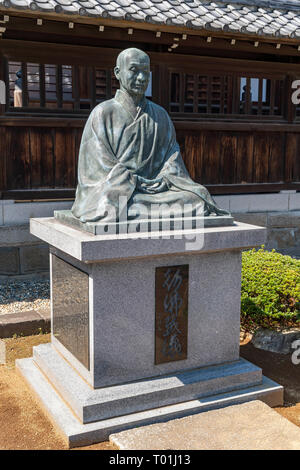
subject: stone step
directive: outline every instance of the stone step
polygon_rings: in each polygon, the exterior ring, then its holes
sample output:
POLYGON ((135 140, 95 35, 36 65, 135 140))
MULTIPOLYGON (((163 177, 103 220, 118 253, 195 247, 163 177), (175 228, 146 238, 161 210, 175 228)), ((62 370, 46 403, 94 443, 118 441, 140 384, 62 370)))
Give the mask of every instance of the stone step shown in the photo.
MULTIPOLYGON (((300 450, 300 428, 260 401, 253 401, 245 404, 231 406, 224 409, 215 410, 167 422, 136 428, 111 435, 109 440, 120 450, 253 450, 300 450)), ((175 453, 169 457, 174 460, 168 461, 169 465, 176 464, 175 453)), ((178 458, 177 465, 181 463, 178 458)))
POLYGON ((261 384, 262 380, 262 370, 244 359, 230 363, 198 369, 136 381, 128 383, 100 388, 93 390, 50 344, 36 346, 33 351, 33 358, 35 362, 60 394, 64 398, 81 421, 85 423, 111 418, 145 410, 192 400, 218 393, 223 393, 261 384))
POLYGON ((37 334, 42 331, 44 333, 50 332, 50 310, 43 310, 41 309, 39 310, 21 311, 21 312, 5 314, 0 315, 0 338, 7 338, 15 336, 13 335, 22 336, 27 336, 37 334))
POLYGON ((25 379, 52 420, 59 428, 60 432, 64 435, 69 447, 83 446, 107 440, 112 433, 117 433, 134 427, 168 421, 172 419, 187 416, 201 412, 259 399, 271 406, 283 405, 283 387, 264 377, 262 384, 231 392, 216 395, 173 405, 165 406, 145 411, 86 424, 81 424, 74 414, 30 357, 16 361, 17 369, 25 379))

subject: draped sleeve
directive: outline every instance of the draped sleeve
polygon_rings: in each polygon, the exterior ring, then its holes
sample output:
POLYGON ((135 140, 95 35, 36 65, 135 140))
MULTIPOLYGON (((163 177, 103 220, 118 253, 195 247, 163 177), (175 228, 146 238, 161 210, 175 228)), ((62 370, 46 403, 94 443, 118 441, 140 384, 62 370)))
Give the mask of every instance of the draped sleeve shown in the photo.
POLYGON ((116 155, 116 150, 119 144, 117 137, 121 138, 122 132, 117 133, 117 127, 113 129, 114 115, 119 110, 115 109, 117 105, 111 100, 98 105, 92 112, 85 126, 80 146, 78 166, 78 182, 75 200, 72 210, 73 215, 78 218, 83 222, 90 221, 96 221, 100 219, 107 219, 107 212, 112 205, 118 212, 118 203, 120 193, 129 200, 136 186, 136 176, 123 164, 118 159, 116 155))

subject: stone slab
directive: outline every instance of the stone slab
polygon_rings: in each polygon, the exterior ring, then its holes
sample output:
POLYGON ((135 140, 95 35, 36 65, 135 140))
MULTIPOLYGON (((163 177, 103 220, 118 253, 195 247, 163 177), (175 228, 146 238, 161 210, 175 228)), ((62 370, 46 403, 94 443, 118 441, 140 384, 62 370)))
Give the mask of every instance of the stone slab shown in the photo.
POLYGON ((36 243, 41 243, 37 238, 30 234, 29 229, 29 220, 28 223, 23 225, 0 226, 0 246, 9 246, 32 245, 36 243))
POLYGON ((49 328, 50 326, 51 316, 51 312, 50 308, 38 308, 35 310, 38 314, 43 320, 49 324, 49 328))
POLYGON ((9 281, 21 281, 21 282, 29 280, 30 281, 37 280, 39 281, 43 279, 45 280, 49 280, 49 269, 48 271, 44 271, 34 272, 26 274, 17 274, 13 275, 3 274, 5 275, 0 274, 0 282, 9 281))
POLYGON ((300 450, 300 428, 292 423, 261 401, 256 400, 251 402, 232 406, 226 408, 206 412, 164 423, 137 428, 110 435, 110 441, 121 450, 300 450))
POLYGON ((157 378, 152 378, 135 382, 92 390, 91 388, 55 350, 50 344, 45 344, 33 348, 33 359, 35 363, 53 385, 60 394, 68 403, 81 422, 86 423, 96 421, 100 419, 106 419, 131 413, 196 399, 207 396, 237 390, 251 386, 258 385, 262 382, 262 370, 256 366, 243 359, 231 363, 182 372, 157 378))
POLYGON ((266 212, 264 213, 259 212, 255 213, 235 213, 234 216, 235 220, 241 222, 251 224, 258 226, 265 227, 267 226, 267 214, 266 212))
POLYGON ((300 329, 293 329, 278 331, 269 330, 264 328, 260 328, 254 334, 251 342, 256 348, 272 352, 283 354, 292 354, 294 350, 293 345, 294 341, 298 341, 300 344, 300 329))
POLYGON ((164 406, 151 410, 140 412, 87 424, 81 424, 73 413, 34 362, 32 358, 16 360, 17 370, 21 373, 52 420, 65 437, 69 447, 73 447, 86 445, 107 440, 110 435, 130 428, 161 422, 165 422, 171 419, 179 418, 204 411, 259 399, 272 406, 277 406, 283 404, 283 387, 264 377, 262 384, 233 392, 225 393, 173 405, 164 406))
POLYGON ((264 244, 266 240, 266 229, 242 223, 236 223, 232 226, 224 227, 169 231, 164 232, 141 233, 110 235, 94 235, 74 228, 61 223, 54 218, 41 218, 37 219, 31 219, 30 224, 31 233, 47 243, 79 260, 86 262, 100 262, 106 260, 114 260, 143 257, 158 256, 169 254, 188 253, 229 250, 236 249, 244 249, 264 244))
POLYGON ((235 195, 230 197, 230 212, 234 215, 235 213, 248 212, 254 212, 277 211, 287 211, 289 208, 289 202, 290 194, 270 193, 265 194, 235 195))
POLYGON ((233 216, 213 216, 192 218, 192 217, 169 219, 154 219, 150 220, 127 221, 115 223, 91 222, 82 223, 78 218, 73 216, 71 210, 63 210, 59 211, 54 211, 54 217, 60 222, 90 233, 97 235, 102 235, 114 233, 117 234, 121 233, 150 232, 154 230, 164 231, 166 226, 172 230, 178 228, 182 229, 186 227, 192 228, 213 227, 228 226, 233 225, 234 221, 233 216))
POLYGON ((278 213, 274 212, 268 214, 268 226, 278 228, 291 228, 300 227, 300 211, 289 211, 291 212, 287 212, 283 213, 279 212, 278 213))
POLYGON ((0 315, 0 338, 7 338, 11 337, 15 335, 22 336, 27 336, 39 333, 41 330, 45 333, 50 331, 50 317, 46 318, 35 311, 31 310, 32 311, 26 311, 15 313, 6 314, 0 315))
POLYGON ((0 201, 0 225, 1 227, 4 223, 4 218, 3 211, 4 213, 2 201, 0 201))
POLYGON ((293 228, 268 228, 268 249, 274 249, 279 250, 283 253, 283 250, 292 249, 296 247, 296 237, 297 229, 293 228))
POLYGON ((17 247, 0 247, 0 274, 5 274, 9 275, 18 274, 19 272, 19 251, 17 247))
POLYGON ((38 245, 30 246, 23 246, 19 248, 20 252, 20 265, 21 273, 24 274, 31 273, 31 272, 47 270, 49 269, 49 246, 42 244, 38 245))
POLYGON ((296 210, 299 211, 300 209, 300 192, 294 194, 290 194, 289 199, 289 210, 292 211, 296 210))
POLYGON ((69 209, 72 205, 74 201, 56 201, 50 202, 46 201, 38 202, 23 202, 7 201, 7 203, 3 205, 3 221, 4 225, 20 225, 28 223, 29 219, 35 217, 49 217, 53 216, 54 210, 62 209, 60 210, 69 209))

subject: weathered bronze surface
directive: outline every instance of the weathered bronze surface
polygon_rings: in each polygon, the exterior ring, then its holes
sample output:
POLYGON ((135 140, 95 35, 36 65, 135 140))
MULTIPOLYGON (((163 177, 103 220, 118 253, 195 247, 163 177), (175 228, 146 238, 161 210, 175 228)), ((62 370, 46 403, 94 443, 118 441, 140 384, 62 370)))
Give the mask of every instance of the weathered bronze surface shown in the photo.
POLYGON ((52 291, 53 313, 53 335, 89 370, 89 275, 56 256, 52 254, 52 291))
POLYGON ((78 184, 72 214, 84 224, 111 223, 118 223, 124 220, 168 218, 170 209, 174 217, 208 216, 212 214, 219 216, 230 215, 227 211, 218 208, 207 189, 191 179, 185 167, 176 138, 174 126, 167 112, 161 107, 144 97, 150 79, 150 59, 146 53, 133 47, 120 52, 114 72, 121 85, 113 99, 102 102, 93 109, 85 126, 80 147, 78 167, 78 184))
POLYGON ((160 267, 156 268, 155 288, 156 300, 155 333, 155 364, 159 364, 167 362, 182 360, 187 358, 188 343, 188 289, 189 269, 188 265, 160 267))

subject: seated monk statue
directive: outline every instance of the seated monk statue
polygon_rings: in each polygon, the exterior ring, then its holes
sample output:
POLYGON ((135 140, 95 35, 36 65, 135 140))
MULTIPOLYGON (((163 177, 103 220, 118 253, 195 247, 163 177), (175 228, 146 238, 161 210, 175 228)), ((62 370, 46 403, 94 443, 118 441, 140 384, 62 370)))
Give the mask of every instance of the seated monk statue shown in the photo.
POLYGON ((184 164, 176 138, 174 126, 166 110, 145 98, 145 92, 148 86, 150 75, 150 60, 148 55, 140 50, 130 47, 119 54, 114 72, 120 84, 120 88, 113 99, 102 102, 93 109, 85 126, 80 147, 78 170, 78 184, 75 201, 71 213, 82 222, 111 222, 109 207, 113 206, 116 214, 118 214, 119 196, 125 196, 127 201, 128 219, 135 218, 136 212, 130 213, 130 207, 138 205, 148 208, 152 205, 175 205, 180 209, 174 217, 182 217, 183 206, 188 205, 193 213, 183 215, 193 216, 228 215, 227 211, 218 208, 206 188, 194 182, 189 176, 184 164))

